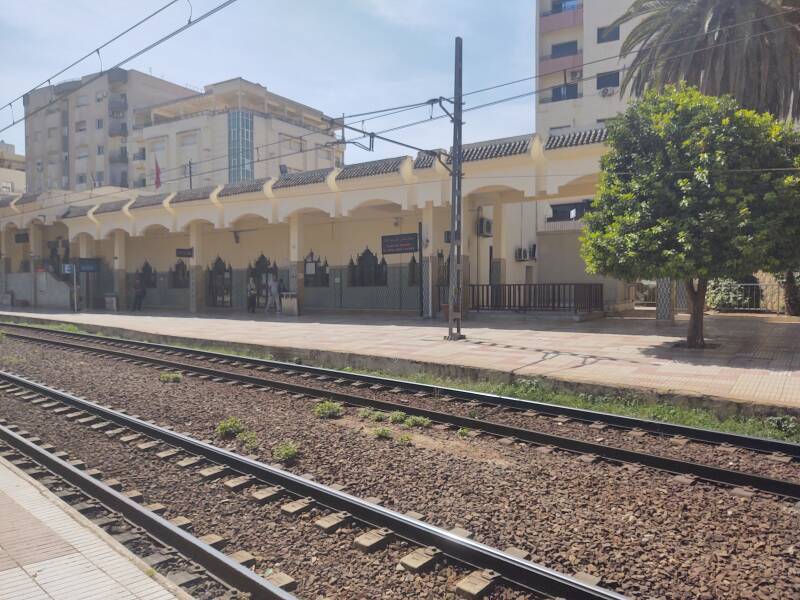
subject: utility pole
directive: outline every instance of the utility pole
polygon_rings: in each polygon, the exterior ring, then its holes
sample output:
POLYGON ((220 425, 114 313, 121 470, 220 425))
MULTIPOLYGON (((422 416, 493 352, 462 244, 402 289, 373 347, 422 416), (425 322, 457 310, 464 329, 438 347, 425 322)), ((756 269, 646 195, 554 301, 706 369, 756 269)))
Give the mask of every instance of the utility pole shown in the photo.
POLYGON ((464 339, 461 329, 463 296, 462 231, 462 108, 463 101, 462 78, 462 37, 456 37, 455 44, 455 62, 453 128, 453 141, 451 153, 451 175, 452 179, 451 202, 451 223, 449 279, 449 313, 448 334, 445 339, 454 341, 464 339))
POLYGON ((190 189, 193 189, 192 180, 192 162, 190 159, 188 162, 188 169, 189 185, 190 189))

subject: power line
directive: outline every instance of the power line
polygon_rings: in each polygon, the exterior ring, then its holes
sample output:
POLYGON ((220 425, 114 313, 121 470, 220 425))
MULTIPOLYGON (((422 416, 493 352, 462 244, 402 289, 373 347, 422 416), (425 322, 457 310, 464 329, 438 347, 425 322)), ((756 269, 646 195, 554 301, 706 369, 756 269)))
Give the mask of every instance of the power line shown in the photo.
POLYGON ((0 110, 10 107, 16 102, 24 98, 24 96, 40 88, 46 84, 50 84, 54 78, 55 79, 87 59, 95 55, 100 56, 100 51, 159 14, 181 0, 171 0, 166 4, 102 44, 95 49, 84 55, 56 73, 47 78, 39 84, 0 107, 0 110))
MULTIPOLYGON (((792 8, 780 12, 727 25, 698 34, 694 34, 659 44, 655 47, 661 48, 699 37, 703 37, 721 31, 789 14, 800 10, 800 8, 792 8)), ((495 90, 517 84, 535 80, 548 76, 564 72, 564 69, 525 77, 465 92, 463 96, 469 96, 495 90)), ((373 111, 364 114, 374 114, 378 115, 365 120, 368 121, 385 117, 430 105, 431 100, 414 104, 410 104, 403 107, 398 107, 397 111, 382 115, 377 113, 391 111, 395 109, 387 109, 383 111, 373 111)), ((613 55, 582 63, 568 70, 581 70, 586 67, 612 60, 620 61, 623 55, 613 55)), ((625 58, 632 55, 637 55, 644 50, 638 49, 624 55, 625 58)), ((779 28, 774 30, 758 33, 755 37, 768 33, 784 29, 779 28)), ((422 123, 433 119, 426 119, 414 123, 422 123)), ((526 96, 520 95, 511 97, 515 99, 526 96)), ((717 46, 711 46, 700 51, 710 49, 717 46)), ((578 81, 583 81, 590 78, 582 78, 578 81)), ((452 101, 452 97, 447 99, 452 101)))
MULTIPOLYGON (((102 70, 98 73, 82 83, 68 94, 64 97, 71 95, 102 77, 106 75, 109 71, 120 67, 146 53, 174 37, 187 30, 234 3, 239 0, 226 0, 195 19, 188 22, 184 25, 119 62, 108 70, 102 70)), ((60 102, 62 98, 51 100, 51 101, 34 110, 0 129, 1 133, 58 102, 60 102)))

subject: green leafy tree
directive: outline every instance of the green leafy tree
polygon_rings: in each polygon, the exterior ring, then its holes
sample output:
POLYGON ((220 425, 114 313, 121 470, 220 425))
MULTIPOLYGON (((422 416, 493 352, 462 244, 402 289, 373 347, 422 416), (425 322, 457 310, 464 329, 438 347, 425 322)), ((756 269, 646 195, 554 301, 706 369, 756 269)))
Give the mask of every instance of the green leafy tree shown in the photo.
POLYGON ((787 200, 791 193, 786 170, 795 165, 792 153, 793 131, 770 115, 742 109, 731 96, 715 97, 703 95, 696 88, 667 86, 662 94, 652 90, 609 124, 609 152, 602 158, 600 185, 582 237, 582 255, 590 271, 630 280, 668 277, 684 282, 689 298, 691 315, 686 344, 692 348, 704 347, 703 314, 709 279, 745 276, 773 264, 774 237, 800 233, 800 211, 787 200))
MULTIPOLYGON (((638 21, 624 41, 621 54, 633 58, 623 81, 623 88, 640 97, 648 89, 662 90, 667 85, 685 82, 698 88, 706 95, 733 95, 742 106, 761 112, 769 112, 782 119, 800 120, 800 0, 636 0, 616 24, 638 21)), ((782 250, 774 262, 781 265, 774 275, 783 285, 788 314, 800 315, 800 293, 795 272, 800 266, 800 255, 782 250)))

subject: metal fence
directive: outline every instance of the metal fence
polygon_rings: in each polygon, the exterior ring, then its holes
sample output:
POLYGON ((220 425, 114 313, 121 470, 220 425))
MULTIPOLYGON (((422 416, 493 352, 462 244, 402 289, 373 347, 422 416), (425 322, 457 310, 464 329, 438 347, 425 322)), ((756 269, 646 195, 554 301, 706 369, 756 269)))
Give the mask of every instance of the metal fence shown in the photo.
POLYGON ((776 283, 743 283, 733 285, 728 283, 722 293, 718 293, 713 299, 714 305, 710 307, 723 312, 769 312, 780 313, 785 312, 784 293, 781 285, 776 283))
POLYGON ((416 267, 417 272, 412 276, 409 265, 388 265, 387 270, 386 285, 362 286, 350 285, 347 267, 329 267, 328 286, 305 286, 303 296, 303 307, 307 309, 367 309, 413 311, 420 312, 420 268, 416 267))
MULTIPOLYGON (((478 311, 556 312, 575 313, 585 313, 604 310, 603 284, 482 284, 466 286, 466 309, 478 311)), ((448 287, 438 286, 437 300, 440 307, 448 302, 448 287)))

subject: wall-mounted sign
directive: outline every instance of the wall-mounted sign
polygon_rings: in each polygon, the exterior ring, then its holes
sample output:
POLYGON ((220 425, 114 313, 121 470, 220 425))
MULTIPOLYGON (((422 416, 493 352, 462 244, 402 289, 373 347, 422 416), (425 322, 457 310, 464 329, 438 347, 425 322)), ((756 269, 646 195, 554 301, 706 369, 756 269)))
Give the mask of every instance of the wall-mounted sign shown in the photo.
POLYGON ((193 247, 189 248, 176 248, 176 258, 194 258, 194 248, 193 247))
POLYGON ((99 258, 78 258, 78 273, 96 273, 100 272, 100 268, 101 262, 99 258))
POLYGON ((389 254, 394 254, 413 253, 419 250, 418 233, 409 233, 407 234, 399 234, 382 236, 382 252, 384 255, 389 254))
POLYGON ((62 270, 63 274, 72 274, 74 269, 73 268, 73 264, 69 263, 64 263, 62 266, 62 270))
POLYGON ((19 232, 15 234, 14 238, 16 243, 28 243, 29 241, 29 233, 26 231, 22 232, 19 232))

